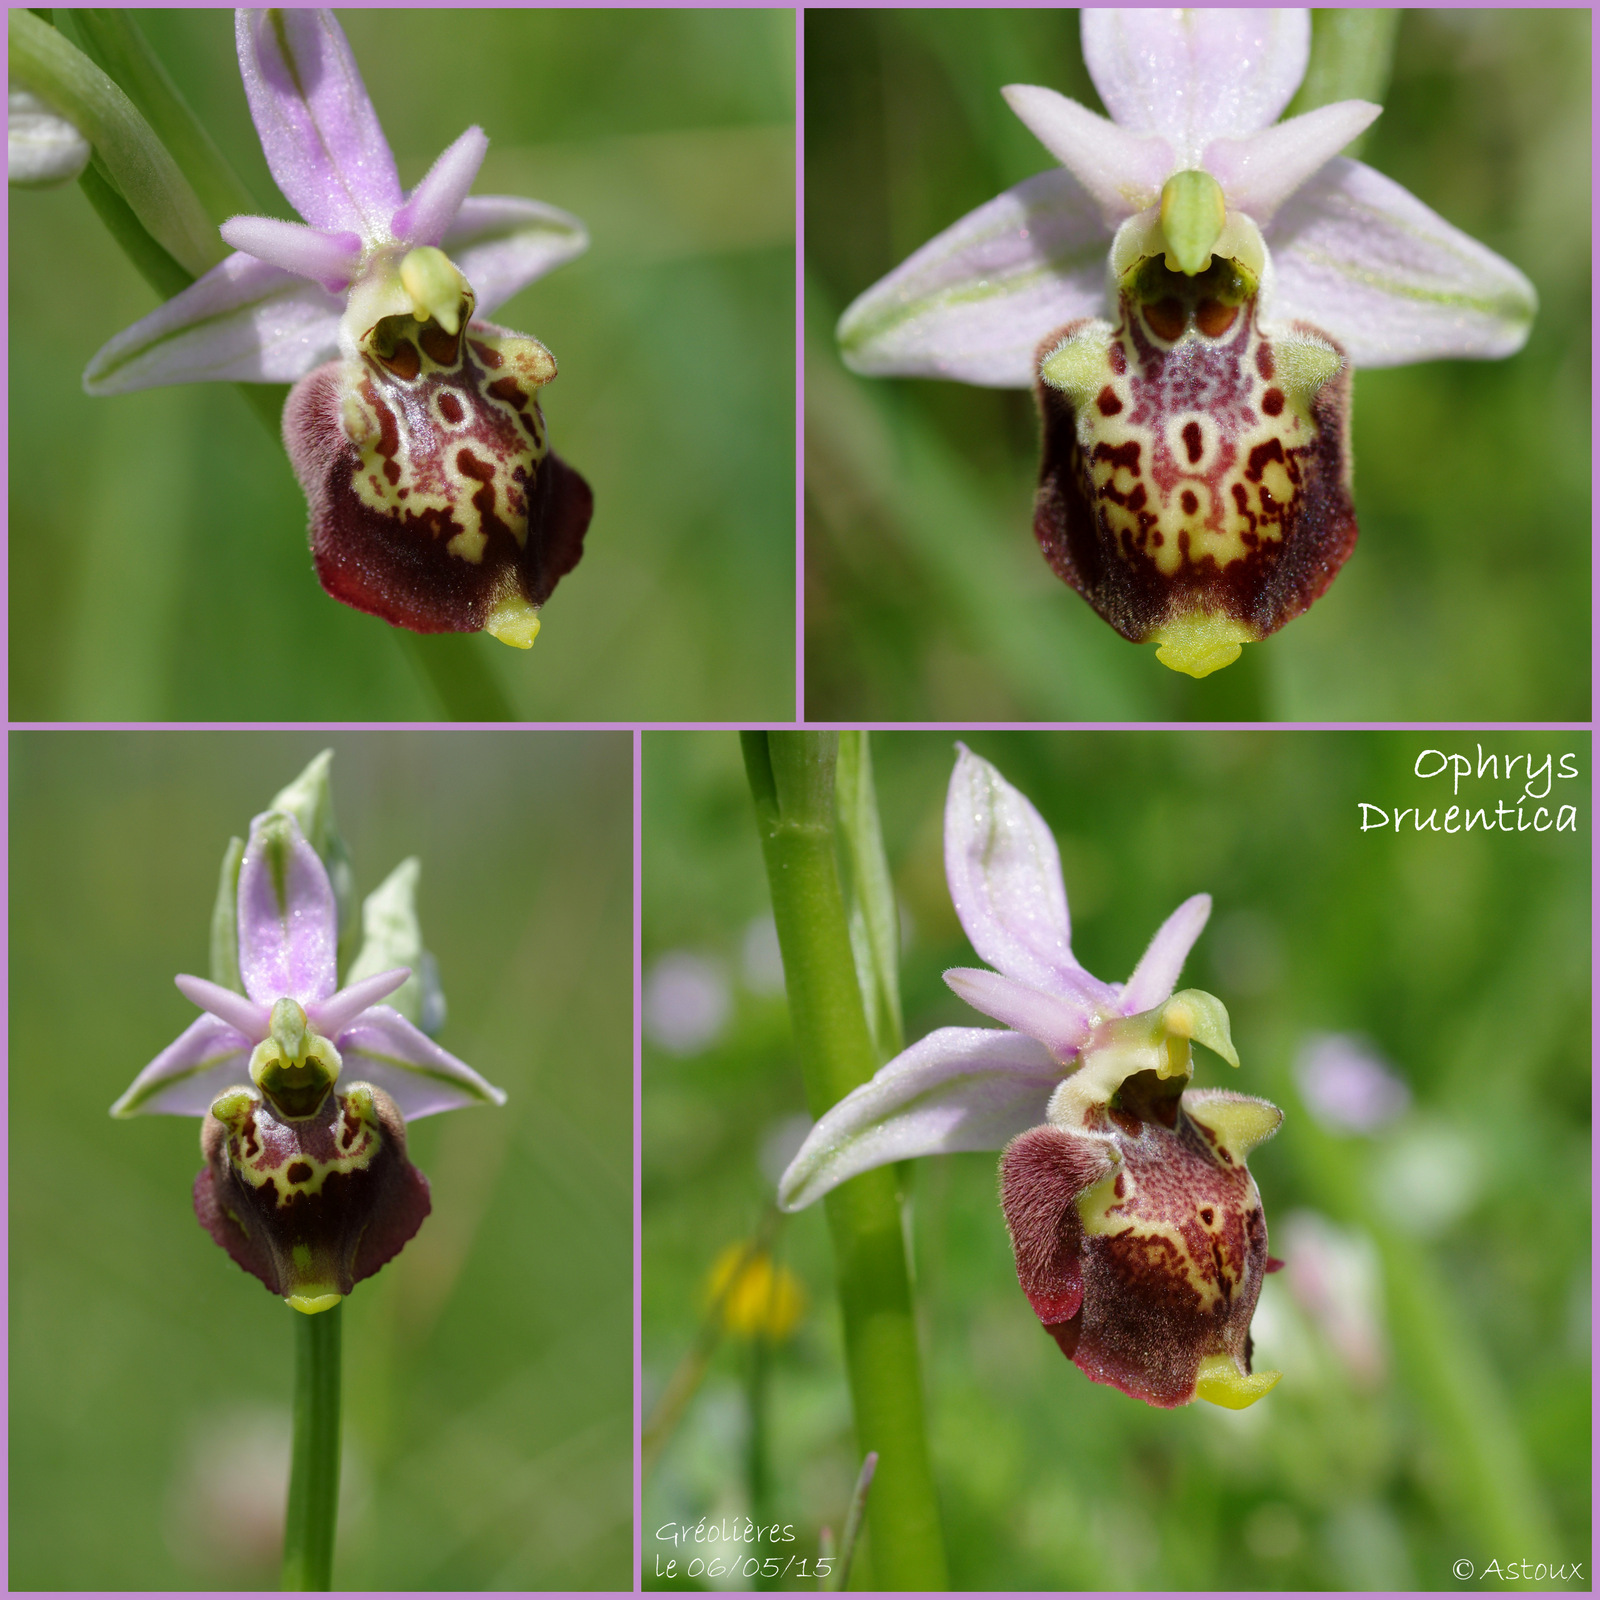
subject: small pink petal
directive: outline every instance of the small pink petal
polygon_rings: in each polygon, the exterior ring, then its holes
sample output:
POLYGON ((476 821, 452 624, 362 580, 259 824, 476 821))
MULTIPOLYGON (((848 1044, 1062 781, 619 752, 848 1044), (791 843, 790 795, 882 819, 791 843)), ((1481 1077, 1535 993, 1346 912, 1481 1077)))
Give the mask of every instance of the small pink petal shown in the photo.
POLYGON ((336 1040, 341 1032, 363 1012, 395 991, 410 977, 411 968, 400 967, 377 974, 350 985, 325 1000, 306 1006, 306 1014, 319 1033, 336 1040))
POLYGON ((1225 138, 1213 142, 1204 153, 1204 167, 1223 186, 1229 207, 1244 213, 1264 227, 1281 204, 1375 120, 1383 108, 1370 102, 1351 100, 1328 105, 1243 138, 1225 138))
POLYGON ((1014 84, 1001 90, 1010 108, 1094 198, 1110 228, 1159 202, 1162 185, 1175 168, 1172 149, 1163 138, 1135 135, 1049 88, 1014 84))
POLYGON ((1212 905, 1210 894, 1201 893, 1183 902, 1166 920, 1158 930, 1122 992, 1120 1006, 1124 1014, 1131 1016, 1155 1008, 1171 996, 1187 956, 1208 920, 1212 905))
POLYGON ((180 974, 174 980, 176 986, 192 1003, 229 1025, 253 1045, 265 1038, 270 1028, 270 1008, 217 984, 195 976, 180 974))
POLYGON ((390 230, 399 242, 416 246, 438 246, 456 218, 488 150, 488 140, 480 127, 472 126, 437 158, 431 169, 391 219, 390 230))
POLYGON ((407 1121, 438 1112, 478 1104, 503 1104, 507 1096, 458 1059, 440 1047, 390 1007, 379 1006, 368 1009, 338 1040, 344 1064, 340 1083, 369 1080, 392 1098, 407 1121))
POLYGON ((1041 1042, 1059 1062, 1068 1063, 1088 1038, 1094 1026, 1096 1007, 1087 995, 1064 998, 1057 994, 1046 993, 987 970, 959 968, 944 972, 945 982, 957 995, 978 1010, 1013 1029, 1041 1042))
POLYGON ((329 233, 300 224, 259 216, 238 216, 223 224, 219 231, 230 246, 296 275, 317 281, 334 294, 345 288, 359 265, 362 247, 361 237, 351 233, 329 233))

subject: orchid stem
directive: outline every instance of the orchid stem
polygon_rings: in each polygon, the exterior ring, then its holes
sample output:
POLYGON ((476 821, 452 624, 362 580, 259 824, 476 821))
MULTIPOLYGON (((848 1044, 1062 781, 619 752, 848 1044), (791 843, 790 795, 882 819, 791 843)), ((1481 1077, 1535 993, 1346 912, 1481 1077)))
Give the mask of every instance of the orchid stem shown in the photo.
POLYGON ((314 1314, 293 1313, 296 1347, 293 1440, 281 1584, 282 1591, 329 1591, 336 1527, 340 1460, 341 1304, 314 1314))
POLYGON ((404 650, 448 716, 455 721, 516 721, 517 715, 482 654, 482 647, 475 636, 455 634, 417 634, 395 629, 404 650))
MULTIPOLYGON (((886 1589, 941 1590, 947 1581, 940 1522, 925 1431, 918 1350, 895 1172, 884 1167, 850 1180, 826 1196, 858 1440, 863 1453, 878 1452, 879 1464, 869 1524, 870 1550, 857 1558, 858 1570, 870 1562, 872 1586, 886 1589)), ((833 733, 748 732, 741 736, 770 886, 791 1014, 810 1110, 817 1117, 873 1075, 878 1064, 863 1007, 836 860, 835 793, 838 739, 833 733)))

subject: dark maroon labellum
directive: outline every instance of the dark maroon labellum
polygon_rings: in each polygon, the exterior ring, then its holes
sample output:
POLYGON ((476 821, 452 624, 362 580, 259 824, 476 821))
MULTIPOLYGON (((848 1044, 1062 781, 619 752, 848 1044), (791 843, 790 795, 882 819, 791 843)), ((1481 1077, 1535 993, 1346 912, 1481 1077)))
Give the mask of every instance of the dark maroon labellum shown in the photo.
POLYGON ((1126 639, 1164 641, 1177 658, 1163 661, 1198 676, 1223 663, 1218 637, 1232 645, 1262 639, 1308 608, 1326 589, 1356 542, 1348 437, 1350 369, 1334 342, 1304 323, 1266 334, 1256 320, 1256 302, 1232 274, 1223 285, 1210 283, 1222 268, 1192 280, 1170 272, 1147 303, 1124 291, 1117 326, 1091 319, 1062 327, 1038 348, 1036 393, 1043 425, 1043 461, 1035 508, 1035 534, 1048 562, 1126 639))
POLYGON ((349 1294, 355 1283, 375 1273, 415 1235, 431 1208, 427 1179, 407 1159, 403 1119, 384 1091, 356 1082, 344 1093, 328 1093, 316 1114, 303 1120, 281 1120, 263 1097, 239 1088, 221 1096, 203 1122, 201 1145, 206 1164, 194 1183, 194 1205, 201 1224, 238 1264, 283 1298, 312 1302, 349 1294))
POLYGON ((555 362, 540 343, 476 321, 450 336, 435 321, 385 317, 364 341, 360 359, 327 363, 296 384, 284 413, 284 442, 310 506, 310 540, 320 582, 335 599, 417 633, 490 631, 510 643, 528 645, 538 628, 534 613, 580 558, 594 503, 587 481, 550 450, 536 390, 555 376, 555 362))
POLYGON ((1173 1407, 1194 1400, 1203 1362, 1225 1356, 1243 1376, 1251 1373, 1249 1329, 1268 1262, 1266 1223, 1256 1186, 1227 1133, 1230 1117, 1275 1126, 1275 1108, 1215 1090, 1187 1105, 1173 1085, 1155 1084, 1149 1072, 1129 1079, 1111 1106, 1095 1114, 1096 1130, 1082 1133, 1046 1123, 1017 1137, 1004 1152, 1001 1167, 1002 1199, 1022 1287, 1040 1320, 1068 1357, 1091 1378, 1156 1406, 1173 1407))

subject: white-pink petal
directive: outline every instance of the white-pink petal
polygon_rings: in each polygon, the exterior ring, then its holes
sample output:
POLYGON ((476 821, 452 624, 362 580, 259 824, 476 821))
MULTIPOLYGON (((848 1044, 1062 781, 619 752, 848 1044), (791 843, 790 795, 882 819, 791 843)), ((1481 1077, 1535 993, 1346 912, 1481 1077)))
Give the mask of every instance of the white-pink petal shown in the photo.
POLYGON ((236 14, 236 41, 247 100, 273 177, 296 211, 313 226, 333 231, 356 231, 369 240, 381 239, 402 198, 394 160, 345 35, 329 9, 240 10, 236 14))
POLYGON ((1071 174, 1058 168, 1024 181, 952 225, 854 301, 837 325, 845 365, 864 375, 934 377, 993 387, 1031 388, 1037 347, 1045 335, 1071 321, 1106 313, 1106 259, 1111 237, 1096 201, 1071 174))
POLYGON ((1283 202, 1375 120, 1383 108, 1370 102, 1351 100, 1328 105, 1246 137, 1215 140, 1204 152, 1204 168, 1222 185, 1230 208, 1242 212, 1264 228, 1283 202))
POLYGON ((415 246, 437 246, 449 230, 470 190, 488 149, 488 140, 481 127, 471 126, 438 157, 432 167, 391 220, 391 232, 398 241, 415 246))
POLYGON ((1049 88, 1027 85, 1010 85, 1001 90, 1011 109, 1052 155, 1068 169, 1095 201, 1107 226, 1113 229, 1123 220, 1158 203, 1163 183, 1174 169, 1174 152, 1164 139, 1134 134, 1049 88))
POLYGON ((230 256, 191 286, 112 339, 91 359, 83 377, 84 389, 94 396, 173 384, 211 381, 294 382, 336 353, 341 302, 318 285, 241 252, 230 256))
POLYGON ((267 811, 253 819, 239 873, 237 896, 239 970, 246 993, 254 1000, 270 1007, 278 998, 291 997, 303 1006, 330 997, 336 990, 337 919, 334 896, 326 868, 290 814, 267 811))
POLYGON ((1020 1033, 1026 1034, 1044 1044, 1058 1062, 1067 1063, 1092 1033, 1100 1008, 1087 996, 1049 994, 985 969, 955 968, 943 973, 946 984, 971 1006, 1020 1033))
POLYGON ((846 1180, 877 1166, 922 1155, 972 1150, 999 1150, 1019 1133, 1043 1122, 1051 1093, 1063 1077, 1062 1068, 1039 1042, 1016 1033, 947 1027, 934 1032, 889 1062, 870 1080, 835 1105, 817 1123, 780 1180, 778 1202, 786 1211, 800 1210, 846 1180))
POLYGON ((1202 893, 1183 902, 1162 924, 1123 989, 1119 1008, 1127 1015, 1135 1015, 1158 1006, 1171 996, 1188 955, 1208 920, 1212 905, 1211 895, 1202 893))
POLYGON ((1336 157, 1283 205, 1266 235, 1276 271, 1276 292, 1270 315, 1277 321, 1304 319, 1340 342, 1355 366, 1380 367, 1441 358, 1494 358, 1512 354, 1525 343, 1537 306, 1537 294, 1526 276, 1506 260, 1450 224, 1401 186, 1360 162, 1336 157))
POLYGON ((1305 73, 1310 49, 1310 19, 1306 10, 1158 9, 1086 9, 1080 12, 1082 47, 1091 77, 1114 121, 1133 133, 1159 135, 1172 146, 1178 169, 1200 167, 1202 150, 1216 138, 1245 136, 1271 124, 1288 104, 1305 73))
POLYGON ((945 817, 945 861, 948 886, 959 919, 979 957, 1006 976, 1046 992, 1060 989, 1064 979, 1086 976, 1071 953, 1069 913, 1056 842, 1035 807, 990 764, 962 745, 949 787, 945 817))
POLYGON ((110 1110, 114 1117, 127 1117, 142 1113, 159 1113, 203 1117, 218 1094, 236 1084, 248 1086, 249 1042, 227 1023, 208 1013, 195 1020, 179 1037, 144 1068, 110 1110))
POLYGON ((389 1006, 375 1006, 366 1011, 338 1040, 343 1062, 340 1081, 341 1091, 354 1081, 370 1081, 390 1095, 408 1122, 423 1116, 476 1104, 502 1105, 507 1097, 464 1063, 444 1050, 389 1006))

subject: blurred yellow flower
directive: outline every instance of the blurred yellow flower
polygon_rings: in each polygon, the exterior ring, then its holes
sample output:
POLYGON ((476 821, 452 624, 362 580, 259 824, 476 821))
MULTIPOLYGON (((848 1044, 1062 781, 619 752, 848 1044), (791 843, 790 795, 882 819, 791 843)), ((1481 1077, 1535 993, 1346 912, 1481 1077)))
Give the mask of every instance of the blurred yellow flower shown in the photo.
POLYGON ((775 1343, 788 1338, 807 1309, 804 1285, 787 1267, 775 1263, 766 1251, 752 1250, 747 1242, 734 1242, 720 1253, 706 1277, 705 1298, 709 1308, 721 1304, 721 1319, 724 1331, 747 1338, 762 1336, 775 1343))

